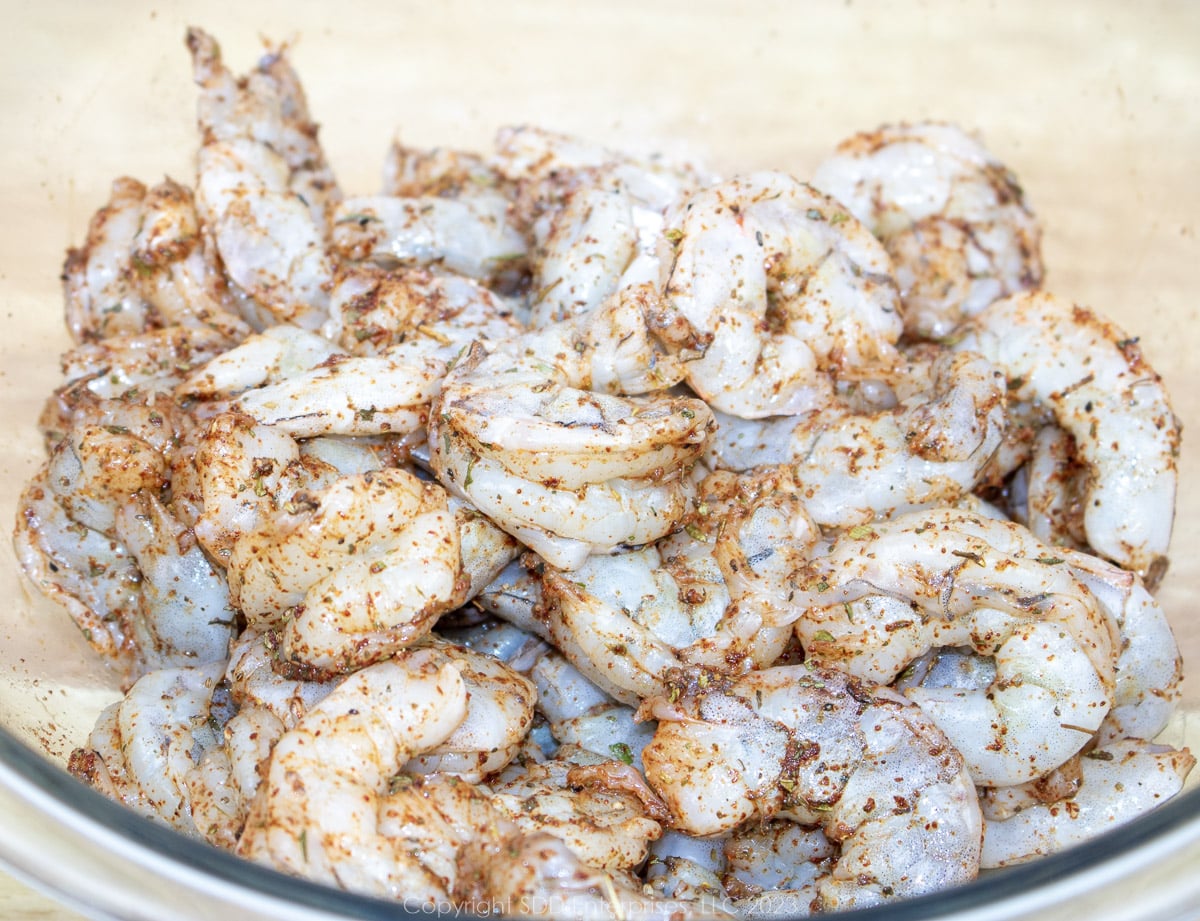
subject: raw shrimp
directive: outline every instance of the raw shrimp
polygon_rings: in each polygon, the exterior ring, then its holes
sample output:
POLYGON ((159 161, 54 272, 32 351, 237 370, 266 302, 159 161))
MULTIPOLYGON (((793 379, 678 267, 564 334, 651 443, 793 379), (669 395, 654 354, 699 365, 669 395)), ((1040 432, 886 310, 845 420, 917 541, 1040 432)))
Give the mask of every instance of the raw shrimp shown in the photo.
POLYGON ((1060 800, 1024 804, 1018 811, 996 809, 985 797, 986 830, 983 837, 982 866, 987 868, 1007 866, 1059 851, 1130 821, 1178 793, 1195 762, 1188 750, 1179 751, 1137 739, 1125 739, 1092 750, 1080 760, 1081 777, 1077 792, 1060 800))
POLYGON ((663 898, 647 894, 635 878, 586 866, 561 839, 543 833, 520 836, 478 836, 464 847, 459 860, 460 877, 455 891, 459 904, 474 913, 502 913, 518 917, 611 919, 615 921, 687 921, 694 918, 727 921, 735 917, 705 901, 663 898))
POLYGON ((232 397, 248 390, 292 378, 344 353, 333 343, 319 334, 287 324, 277 324, 244 339, 241 343, 206 362, 176 387, 176 395, 182 398, 193 397, 199 398, 232 397))
POLYGON ((458 527, 444 490, 395 467, 339 478, 323 491, 296 493, 290 502, 262 516, 257 525, 241 534, 233 545, 228 562, 231 596, 252 625, 279 629, 279 661, 319 673, 346 671, 381 659, 425 635, 440 614, 459 605, 465 595, 458 527))
POLYGON ((704 672, 674 676, 672 693, 643 703, 643 711, 660 720, 654 741, 642 752, 648 781, 670 806, 676 828, 692 835, 712 835, 732 830, 749 821, 778 817, 820 827, 841 852, 829 873, 815 881, 822 910, 847 910, 942 888, 975 878, 982 830, 974 785, 962 757, 923 712, 885 688, 871 688, 840 672, 802 665, 768 668, 732 681, 704 672))
POLYGON ((205 750, 220 745, 219 731, 211 718, 215 690, 225 664, 213 662, 201 666, 163 669, 149 672, 134 683, 123 699, 112 705, 101 716, 85 747, 75 750, 70 757, 69 771, 90 785, 151 818, 192 836, 198 835, 190 810, 186 778, 205 750))
POLYGON ((1058 424, 1073 436, 1080 461, 1089 469, 1083 518, 1088 545, 1097 553, 1143 574, 1153 585, 1164 571, 1174 515, 1180 428, 1160 378, 1145 360, 1135 340, 1092 311, 1046 292, 1028 292, 996 302, 956 333, 957 349, 981 352, 1009 377, 1010 399, 1039 402, 1052 411, 1058 424))
POLYGON ((805 828, 789 822, 771 821, 760 827, 752 827, 736 832, 723 843, 727 867, 724 877, 725 888, 733 899, 739 915, 750 918, 762 917, 805 916, 819 909, 818 881, 831 871, 839 850, 819 828, 805 828))
POLYGON ((367 264, 338 266, 331 295, 331 318, 322 329, 323 335, 340 344, 347 353, 358 355, 380 355, 405 342, 414 341, 423 349, 449 360, 474 339, 503 339, 520 334, 524 328, 518 318, 519 302, 500 295, 469 278, 417 268, 389 271, 367 264))
POLYGON ((565 746, 557 758, 526 766, 525 770, 494 788, 493 805, 525 834, 548 833, 563 841, 585 865, 606 869, 629 869, 639 865, 646 859, 648 844, 661 834, 662 824, 669 817, 665 807, 635 768, 613 759, 565 746))
POLYGON ((214 240, 229 279, 263 311, 277 322, 291 322, 311 330, 326 319, 332 263, 325 250, 328 211, 340 197, 316 140, 316 129, 308 117, 306 103, 280 49, 265 56, 254 76, 239 82, 223 64, 217 43, 200 29, 188 30, 187 43, 193 59, 194 79, 201 89, 198 119, 203 139, 198 164, 197 205, 203 223, 214 240))
POLYGON ((1019 525, 952 508, 917 512, 850 530, 836 541, 825 556, 816 556, 797 573, 797 632, 811 660, 888 684, 906 665, 932 647, 965 645, 995 660, 995 680, 984 688, 912 687, 905 694, 922 707, 963 754, 977 783, 990 786, 1020 783, 1048 772, 1079 750, 1097 730, 1113 702, 1118 631, 1094 595, 1055 552, 1019 525))
POLYGON ((84 388, 101 399, 119 398, 131 391, 171 392, 196 367, 217 357, 230 347, 230 341, 223 333, 204 327, 171 326, 146 332, 115 336, 78 346, 63 355, 62 365, 68 388, 84 388))
POLYGON ((638 398, 609 395, 658 389, 657 359, 636 301, 622 297, 575 321, 497 344, 474 343, 448 374, 429 417, 431 465, 442 484, 489 516, 494 522, 561 569, 577 568, 590 552, 610 553, 619 546, 644 544, 670 532, 682 518, 694 486, 686 474, 699 454, 711 425, 711 413, 703 403, 691 398, 654 395, 638 398))
POLYGON ((660 288, 671 254, 664 235, 666 210, 705 181, 703 175, 686 164, 671 164, 659 159, 639 159, 566 136, 527 127, 502 130, 497 139, 498 163, 504 175, 517 184, 517 209, 529 226, 533 300, 530 313, 531 324, 539 327, 585 313, 599 306, 621 288, 648 282, 660 288))
POLYGON ((515 756, 532 724, 537 693, 533 683, 509 666, 495 658, 460 646, 434 641, 431 648, 435 654, 431 661, 453 664, 459 671, 467 692, 467 711, 463 720, 447 739, 419 755, 405 766, 405 771, 416 774, 443 772, 454 773, 466 781, 477 783, 489 775, 502 770, 515 756))
POLYGON ((701 483, 697 502, 703 512, 690 518, 685 529, 653 546, 608 556, 593 556, 568 574, 546 567, 542 580, 543 617, 553 641, 581 671, 619 701, 636 706, 640 699, 665 692, 665 674, 686 664, 736 671, 769 665, 782 653, 788 634, 780 607, 789 607, 787 577, 819 536, 804 510, 802 495, 782 470, 765 470, 753 476, 714 475, 701 483))
POLYGON ((802 414, 829 404, 836 379, 868 377, 891 368, 899 358, 895 346, 902 329, 900 304, 887 255, 880 244, 840 204, 784 174, 761 172, 706 188, 684 200, 669 219, 668 237, 677 241, 665 295, 665 307, 656 324, 659 334, 685 357, 688 383, 716 410, 744 418, 802 414))
POLYGON ((893 407, 870 414, 858 414, 839 404, 799 418, 782 417, 764 420, 744 420, 717 414, 718 427, 706 450, 706 463, 715 468, 743 470, 766 464, 792 464, 809 513, 822 526, 847 527, 933 504, 951 504, 975 487, 1002 438, 1006 423, 1005 379, 982 355, 941 353, 930 365, 931 384, 893 407))
POLYGON ((1040 229, 1014 176, 974 139, 953 125, 934 123, 887 125, 849 138, 813 173, 812 184, 837 199, 882 240, 894 264, 904 304, 905 330, 912 336, 935 339, 948 335, 964 316, 976 315, 995 299, 1038 286, 1041 282, 1040 229))
POLYGON ((110 202, 92 217, 83 249, 69 249, 63 272, 67 326, 76 342, 97 342, 117 336, 128 336, 177 325, 212 329, 230 343, 246 335, 251 329, 236 313, 236 305, 226 291, 222 275, 207 252, 200 233, 191 190, 169 179, 149 190, 136 180, 125 178, 114 181, 110 202))
POLYGON ((467 711, 467 692, 455 665, 438 663, 433 652, 421 649, 367 667, 349 676, 281 738, 275 746, 236 850, 238 854, 287 872, 358 892, 389 897, 436 900, 443 893, 430 887, 415 859, 380 831, 381 810, 390 779, 415 756, 443 742, 463 720, 467 711))
POLYGON ((133 621, 133 637, 142 660, 152 669, 226 660, 236 625, 236 613, 230 603, 228 588, 223 574, 210 562, 190 531, 174 517, 152 493, 139 492, 117 510, 115 533, 131 554, 140 574, 138 617, 133 621))
POLYGON ((372 261, 385 266, 435 266, 482 281, 492 280, 526 257, 526 240, 509 219, 510 201, 501 192, 479 193, 464 198, 367 196, 345 199, 335 211, 332 234, 332 250, 339 258, 350 261, 372 261))

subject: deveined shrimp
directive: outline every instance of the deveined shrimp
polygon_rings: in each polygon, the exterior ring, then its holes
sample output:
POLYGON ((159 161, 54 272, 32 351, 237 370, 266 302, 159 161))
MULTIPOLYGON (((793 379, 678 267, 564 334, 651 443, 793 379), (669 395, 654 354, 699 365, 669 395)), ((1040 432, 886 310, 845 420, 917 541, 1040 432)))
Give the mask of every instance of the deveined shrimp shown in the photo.
POLYGON ((252 624, 279 629, 279 658, 283 662, 319 673, 344 671, 381 659, 427 634, 438 616, 461 602, 465 593, 458 526, 444 490, 396 467, 338 478, 324 490, 295 494, 290 502, 264 516, 259 524, 238 536, 228 560, 231 595, 252 624))
POLYGON ((455 665, 437 662, 434 652, 417 650, 364 668, 349 676, 277 741, 237 847, 237 853, 280 870, 355 891, 388 897, 435 900, 445 895, 439 887, 431 888, 417 860, 380 831, 381 808, 391 779, 415 756, 445 741, 466 716, 467 692, 455 665), (304 795, 295 795, 298 784, 304 795))
POLYGON ((225 288, 224 280, 202 239, 191 190, 169 179, 150 190, 136 180, 125 177, 114 182, 110 201, 91 218, 84 247, 69 249, 63 272, 67 327, 76 342, 93 342, 179 325, 210 329, 231 343, 250 331, 225 288))
POLYGON ((1006 430, 1004 377, 981 355, 942 353, 927 364, 931 383, 893 407, 861 415, 838 403, 799 418, 785 417, 762 420, 743 420, 717 413, 718 427, 705 453, 708 464, 717 468, 743 470, 766 464, 791 464, 809 514, 822 526, 847 527, 929 505, 952 503, 975 487, 1006 430))
POLYGON ((687 382, 716 410, 744 418, 802 414, 829 404, 837 378, 868 377, 891 368, 899 358, 895 346, 902 329, 899 301, 888 258, 879 242, 838 203, 786 174, 763 172, 708 187, 686 198, 669 219, 668 237, 675 240, 675 251, 657 331, 686 361, 687 382))
POLYGON ((986 797, 982 800, 987 820, 982 849, 982 866, 988 868, 1012 865, 1064 849, 1130 821, 1178 793, 1196 760, 1187 750, 1179 751, 1138 739, 1125 739, 1091 750, 1080 759, 1080 778, 1077 790, 1060 800, 1024 803, 1015 810, 986 797))
POLYGON ((660 720, 654 741, 642 752, 648 782, 670 806, 675 828, 698 836, 730 831, 750 821, 778 817, 820 827, 841 850, 829 873, 816 880, 818 899, 824 910, 863 907, 964 882, 977 875, 982 826, 974 785, 960 754, 922 711, 886 689, 863 685, 841 672, 804 665, 768 668, 731 681, 706 672, 675 676, 672 694, 646 701, 642 710, 660 720))
POLYGON ((801 494, 783 471, 765 469, 752 476, 714 475, 701 482, 697 502, 702 512, 690 517, 685 529, 652 546, 609 556, 594 556, 574 571, 563 573, 547 567, 542 577, 543 617, 552 640, 583 673, 620 701, 635 706, 641 698, 663 693, 666 673, 687 664, 733 671, 772 664, 788 641, 780 607, 787 607, 789 570, 800 562, 819 534, 804 510, 801 494))
POLYGON ((683 517, 693 486, 686 474, 698 456, 711 424, 711 413, 700 400, 654 394, 638 398, 610 395, 641 392, 663 386, 657 375, 658 358, 646 330, 637 301, 619 297, 600 310, 572 322, 496 344, 474 343, 446 377, 429 419, 431 464, 440 481, 558 568, 577 568, 590 553, 646 543, 670 532, 683 517))
POLYGON ((813 174, 813 185, 837 199, 882 240, 893 261, 904 304, 906 331, 912 335, 935 339, 948 335, 963 317, 974 315, 998 298, 1037 286, 1041 282, 1040 229, 1014 176, 977 141, 953 125, 934 123, 889 125, 848 138, 813 174))
POLYGON ((324 248, 327 228, 326 204, 332 206, 338 197, 293 73, 285 72, 281 49, 260 61, 258 77, 240 83, 222 63, 217 43, 200 29, 189 29, 186 41, 192 54, 195 81, 201 89, 198 119, 203 138, 198 164, 197 207, 205 227, 211 233, 229 279, 269 317, 315 330, 326 318, 332 263, 324 248))
POLYGON ((191 814, 186 776, 199 761, 203 752, 220 744, 219 732, 210 720, 214 693, 225 664, 219 661, 193 667, 169 668, 149 672, 136 681, 125 696, 102 714, 86 746, 72 752, 68 769, 90 785, 146 815, 193 836, 198 833, 191 814))
POLYGON ((1173 523, 1180 430, 1160 378, 1145 360, 1135 340, 1092 311, 1046 292, 1027 292, 998 301, 956 333, 956 348, 980 352, 1008 376, 1011 400, 1035 401, 1051 409, 1058 424, 1073 436, 1079 459, 1089 470, 1083 516, 1088 545, 1099 554, 1142 573, 1153 585, 1163 573, 1173 523))
POLYGON ((967 760, 976 783, 992 786, 1020 783, 1048 772, 1079 750, 1099 727, 1112 705, 1118 631, 1093 594, 1056 552, 1018 525, 955 509, 934 509, 852 529, 837 540, 826 555, 816 556, 797 572, 797 633, 812 660, 888 684, 907 664, 932 647, 965 645, 995 660, 994 681, 982 688, 912 686, 905 693, 928 713, 967 760))

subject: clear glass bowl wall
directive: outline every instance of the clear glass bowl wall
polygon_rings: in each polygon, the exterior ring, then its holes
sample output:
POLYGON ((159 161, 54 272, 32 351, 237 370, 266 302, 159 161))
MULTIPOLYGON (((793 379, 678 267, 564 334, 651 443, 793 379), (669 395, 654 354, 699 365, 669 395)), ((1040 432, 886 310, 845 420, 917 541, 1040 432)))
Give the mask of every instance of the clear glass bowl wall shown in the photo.
MULTIPOLYGON (((485 148, 500 125, 531 122, 637 150, 698 157, 724 174, 764 167, 787 169, 803 179, 839 139, 887 121, 945 118, 975 131, 1016 172, 1045 228, 1046 287, 1106 314, 1134 335, 1171 390, 1185 433, 1172 565, 1159 594, 1172 619, 1187 663, 1199 670, 1200 470, 1190 436, 1200 425, 1200 390, 1189 377, 1200 338, 1194 293, 1200 286, 1200 188, 1191 173, 1199 159, 1200 7, 1194 4, 1044 3, 1022 0, 999 5, 928 2, 914 8, 841 3, 584 3, 339 3, 335 13, 320 3, 77 5, 64 1, 14 7, 6 18, 10 44, 0 65, 0 106, 7 141, 0 149, 3 219, 0 223, 0 391, 9 427, 0 449, 0 520, 12 522, 18 492, 43 458, 35 418, 59 377, 57 356, 66 348, 58 276, 66 246, 78 243, 114 177, 192 178, 194 96, 182 34, 192 21, 217 35, 234 70, 246 70, 261 50, 259 36, 298 38, 293 53, 342 186, 363 193, 377 189, 384 150, 397 133, 413 145, 485 148)), ((0 738, 0 858, 77 906, 117 916, 173 904, 175 916, 215 917, 235 905, 247 917, 391 917, 394 908, 284 880, 151 826, 74 784, 61 767, 116 690, 113 677, 92 655, 63 611, 39 598, 19 576, 9 543, 0 546, 0 738)), ((1085 848, 896 911, 888 917, 1185 917, 1200 904, 1200 852, 1200 791, 1191 790, 1158 814, 1085 848)), ((1200 680, 1189 680, 1169 740, 1199 749, 1200 680)))

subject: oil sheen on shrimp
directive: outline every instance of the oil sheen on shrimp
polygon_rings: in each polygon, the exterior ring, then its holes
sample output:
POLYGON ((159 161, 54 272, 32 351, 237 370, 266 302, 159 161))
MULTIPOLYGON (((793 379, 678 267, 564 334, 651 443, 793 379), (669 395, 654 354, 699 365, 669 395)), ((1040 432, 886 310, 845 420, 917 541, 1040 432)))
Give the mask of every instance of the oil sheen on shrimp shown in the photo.
POLYGON ((749 823, 777 817, 820 827, 841 852, 829 873, 816 880, 818 899, 823 910, 852 909, 942 888, 974 878, 978 870, 982 822, 973 782, 961 756, 923 712, 886 688, 866 686, 838 671, 802 665, 768 668, 731 681, 702 672, 674 678, 678 683, 668 696, 647 700, 642 710, 660 720, 654 741, 643 751, 647 780, 671 808, 675 828, 694 835, 716 835, 749 823))
POLYGON ((941 728, 967 760, 976 783, 990 786, 1022 783, 1052 770, 1087 744, 1112 707, 1119 633, 1095 596, 1054 551, 1019 525, 956 509, 934 509, 851 529, 798 572, 797 633, 812 660, 887 684, 913 660, 935 646, 968 646, 995 661, 994 681, 984 688, 914 687, 905 691, 941 728))
POLYGON ((835 379, 843 375, 859 376, 890 367, 897 361, 895 346, 902 329, 900 304, 887 255, 872 235, 838 203, 786 174, 763 172, 713 185, 687 197, 669 219, 668 236, 676 241, 658 332, 685 357, 689 385, 716 410, 745 418, 801 414, 830 403, 835 379))
POLYGON ((837 199, 882 240, 893 261, 904 304, 906 331, 913 336, 936 339, 949 335, 963 317, 975 315, 996 299, 1039 286, 1043 272, 1040 250, 1041 231, 1013 174, 975 139, 951 124, 929 123, 887 125, 846 139, 814 172, 813 185, 837 199))
POLYGON ((956 348, 981 352, 1008 376, 1011 399, 1037 402, 1051 409, 1058 424, 1073 436, 1079 457, 1089 470, 1083 518, 1088 545, 1096 552, 1144 575, 1154 584, 1164 571, 1174 516, 1180 428, 1159 375, 1148 365, 1135 339, 1089 309, 1047 292, 1028 292, 995 303, 956 334, 956 348))

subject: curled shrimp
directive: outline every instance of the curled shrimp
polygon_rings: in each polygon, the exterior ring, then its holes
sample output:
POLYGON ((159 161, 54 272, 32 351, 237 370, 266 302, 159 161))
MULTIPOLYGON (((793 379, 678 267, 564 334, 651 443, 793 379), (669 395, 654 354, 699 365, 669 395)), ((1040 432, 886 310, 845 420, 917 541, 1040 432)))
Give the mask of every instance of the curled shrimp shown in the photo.
POLYGON ((812 184, 840 201, 882 241, 893 261, 904 305, 906 331, 913 336, 935 339, 948 335, 963 317, 977 314, 993 300, 1038 286, 1043 274, 1040 252, 1040 229, 1014 176, 974 138, 952 125, 928 123, 887 125, 849 138, 813 174, 812 184))
POLYGON ((131 178, 115 180, 110 200, 90 221, 85 246, 69 249, 63 272, 67 327, 76 342, 95 342, 179 325, 212 330, 231 344, 251 330, 236 312, 236 304, 225 289, 223 276, 202 239, 191 190, 169 179, 151 189, 131 178))
POLYGON ((281 48, 265 56, 253 76, 241 82, 223 65, 216 40, 194 27, 186 34, 196 83, 201 88, 198 119, 203 141, 199 155, 197 193, 198 211, 215 244, 229 278, 251 301, 251 314, 257 308, 267 318, 315 329, 326 319, 332 263, 325 250, 328 210, 340 197, 319 145, 299 84, 281 48))
POLYGON ((1088 544, 1098 554, 1143 574, 1153 585, 1164 571, 1174 515, 1180 428, 1160 378, 1148 364, 1134 339, 1092 311, 1046 292, 1028 292, 998 301, 959 330, 956 348, 982 353, 1008 376, 1011 399, 1038 402, 1051 410, 1058 425, 1074 437, 1078 458, 1089 469, 1082 521, 1088 544))
POLYGON ((124 803, 142 814, 192 836, 199 834, 191 812, 187 778, 206 750, 217 747, 221 741, 210 720, 215 708, 214 695, 224 664, 218 661, 194 667, 167 668, 148 672, 134 683, 125 696, 103 712, 85 746, 72 752, 68 766, 70 772, 109 797, 124 803))
POLYGON ((706 451, 706 461, 715 468, 745 470, 765 464, 792 464, 810 515, 822 526, 847 527, 921 507, 955 502, 978 484, 1006 429, 1006 398, 1004 377, 981 355, 942 353, 926 364, 929 383, 893 406, 870 413, 855 413, 849 406, 836 404, 806 416, 747 421, 717 413, 718 427, 706 451))
POLYGON ((437 662, 430 651, 416 651, 364 668, 344 680, 277 741, 238 845, 237 854, 282 870, 354 891, 397 898, 435 899, 444 893, 431 889, 415 859, 380 831, 380 807, 386 796, 389 780, 412 758, 446 740, 466 716, 467 691, 454 665, 437 662), (296 783, 301 784, 305 795, 295 796, 296 783))
POLYGON ((688 384, 716 410, 744 418, 802 414, 830 403, 836 378, 867 376, 896 362, 895 344, 903 327, 890 261, 879 242, 838 203, 784 174, 763 172, 711 186, 685 199, 669 220, 668 237, 677 240, 657 332, 685 358, 688 384))
POLYGON ((1124 739, 1090 751, 1080 759, 1080 777, 1077 787, 1064 797, 1046 802, 1025 802, 1015 809, 987 797, 983 800, 987 820, 982 849, 982 866, 989 868, 1013 865, 1064 849, 1130 821, 1178 793, 1196 760, 1186 749, 1181 751, 1135 739, 1124 739))
POLYGON ((610 395, 658 388, 657 357, 636 302, 619 298, 601 310, 567 324, 492 345, 476 342, 447 375, 429 418, 431 465, 440 482, 553 564, 565 569, 577 568, 589 553, 646 543, 671 531, 683 517, 693 487, 686 473, 698 456, 711 424, 711 412, 697 399, 656 395, 638 398, 610 395))
POLYGON ((808 666, 781 666, 753 672, 734 681, 703 673, 677 677, 672 694, 646 701, 642 710, 660 720, 654 741, 642 752, 648 781, 670 807, 676 829, 698 836, 731 831, 752 820, 778 817, 820 827, 841 850, 830 871, 816 881, 817 898, 823 910, 850 909, 938 889, 975 878, 978 868, 982 825, 974 785, 962 758, 938 728, 921 711, 887 689, 866 686, 840 672, 808 666))
POLYGON ((1018 525, 955 509, 935 509, 849 530, 823 556, 816 556, 797 573, 797 633, 811 659, 883 683, 890 682, 906 665, 934 646, 966 646, 994 659, 993 681, 982 687, 913 687, 904 692, 938 724, 966 759, 977 783, 991 786, 1020 783, 1046 773, 1077 752, 1098 729, 1113 703, 1116 653, 1120 642, 1116 627, 1093 594, 1056 552, 1018 525))
POLYGON ((234 542, 228 561, 231 595, 252 624, 279 629, 279 660, 316 671, 343 671, 379 660, 426 635, 439 614, 458 605, 464 593, 458 526, 443 489, 394 467, 339 478, 321 492, 301 492, 234 542))
POLYGON ((623 703, 635 705, 643 698, 664 693, 666 674, 687 664, 730 671, 770 665, 782 652, 788 638, 781 609, 787 609, 788 576, 817 538, 817 530, 805 512, 801 493, 783 469, 763 470, 751 476, 715 475, 701 482, 697 502, 704 513, 691 516, 685 528, 655 545, 610 556, 594 556, 568 574, 547 567, 542 578, 542 611, 551 639, 584 674, 623 703))

